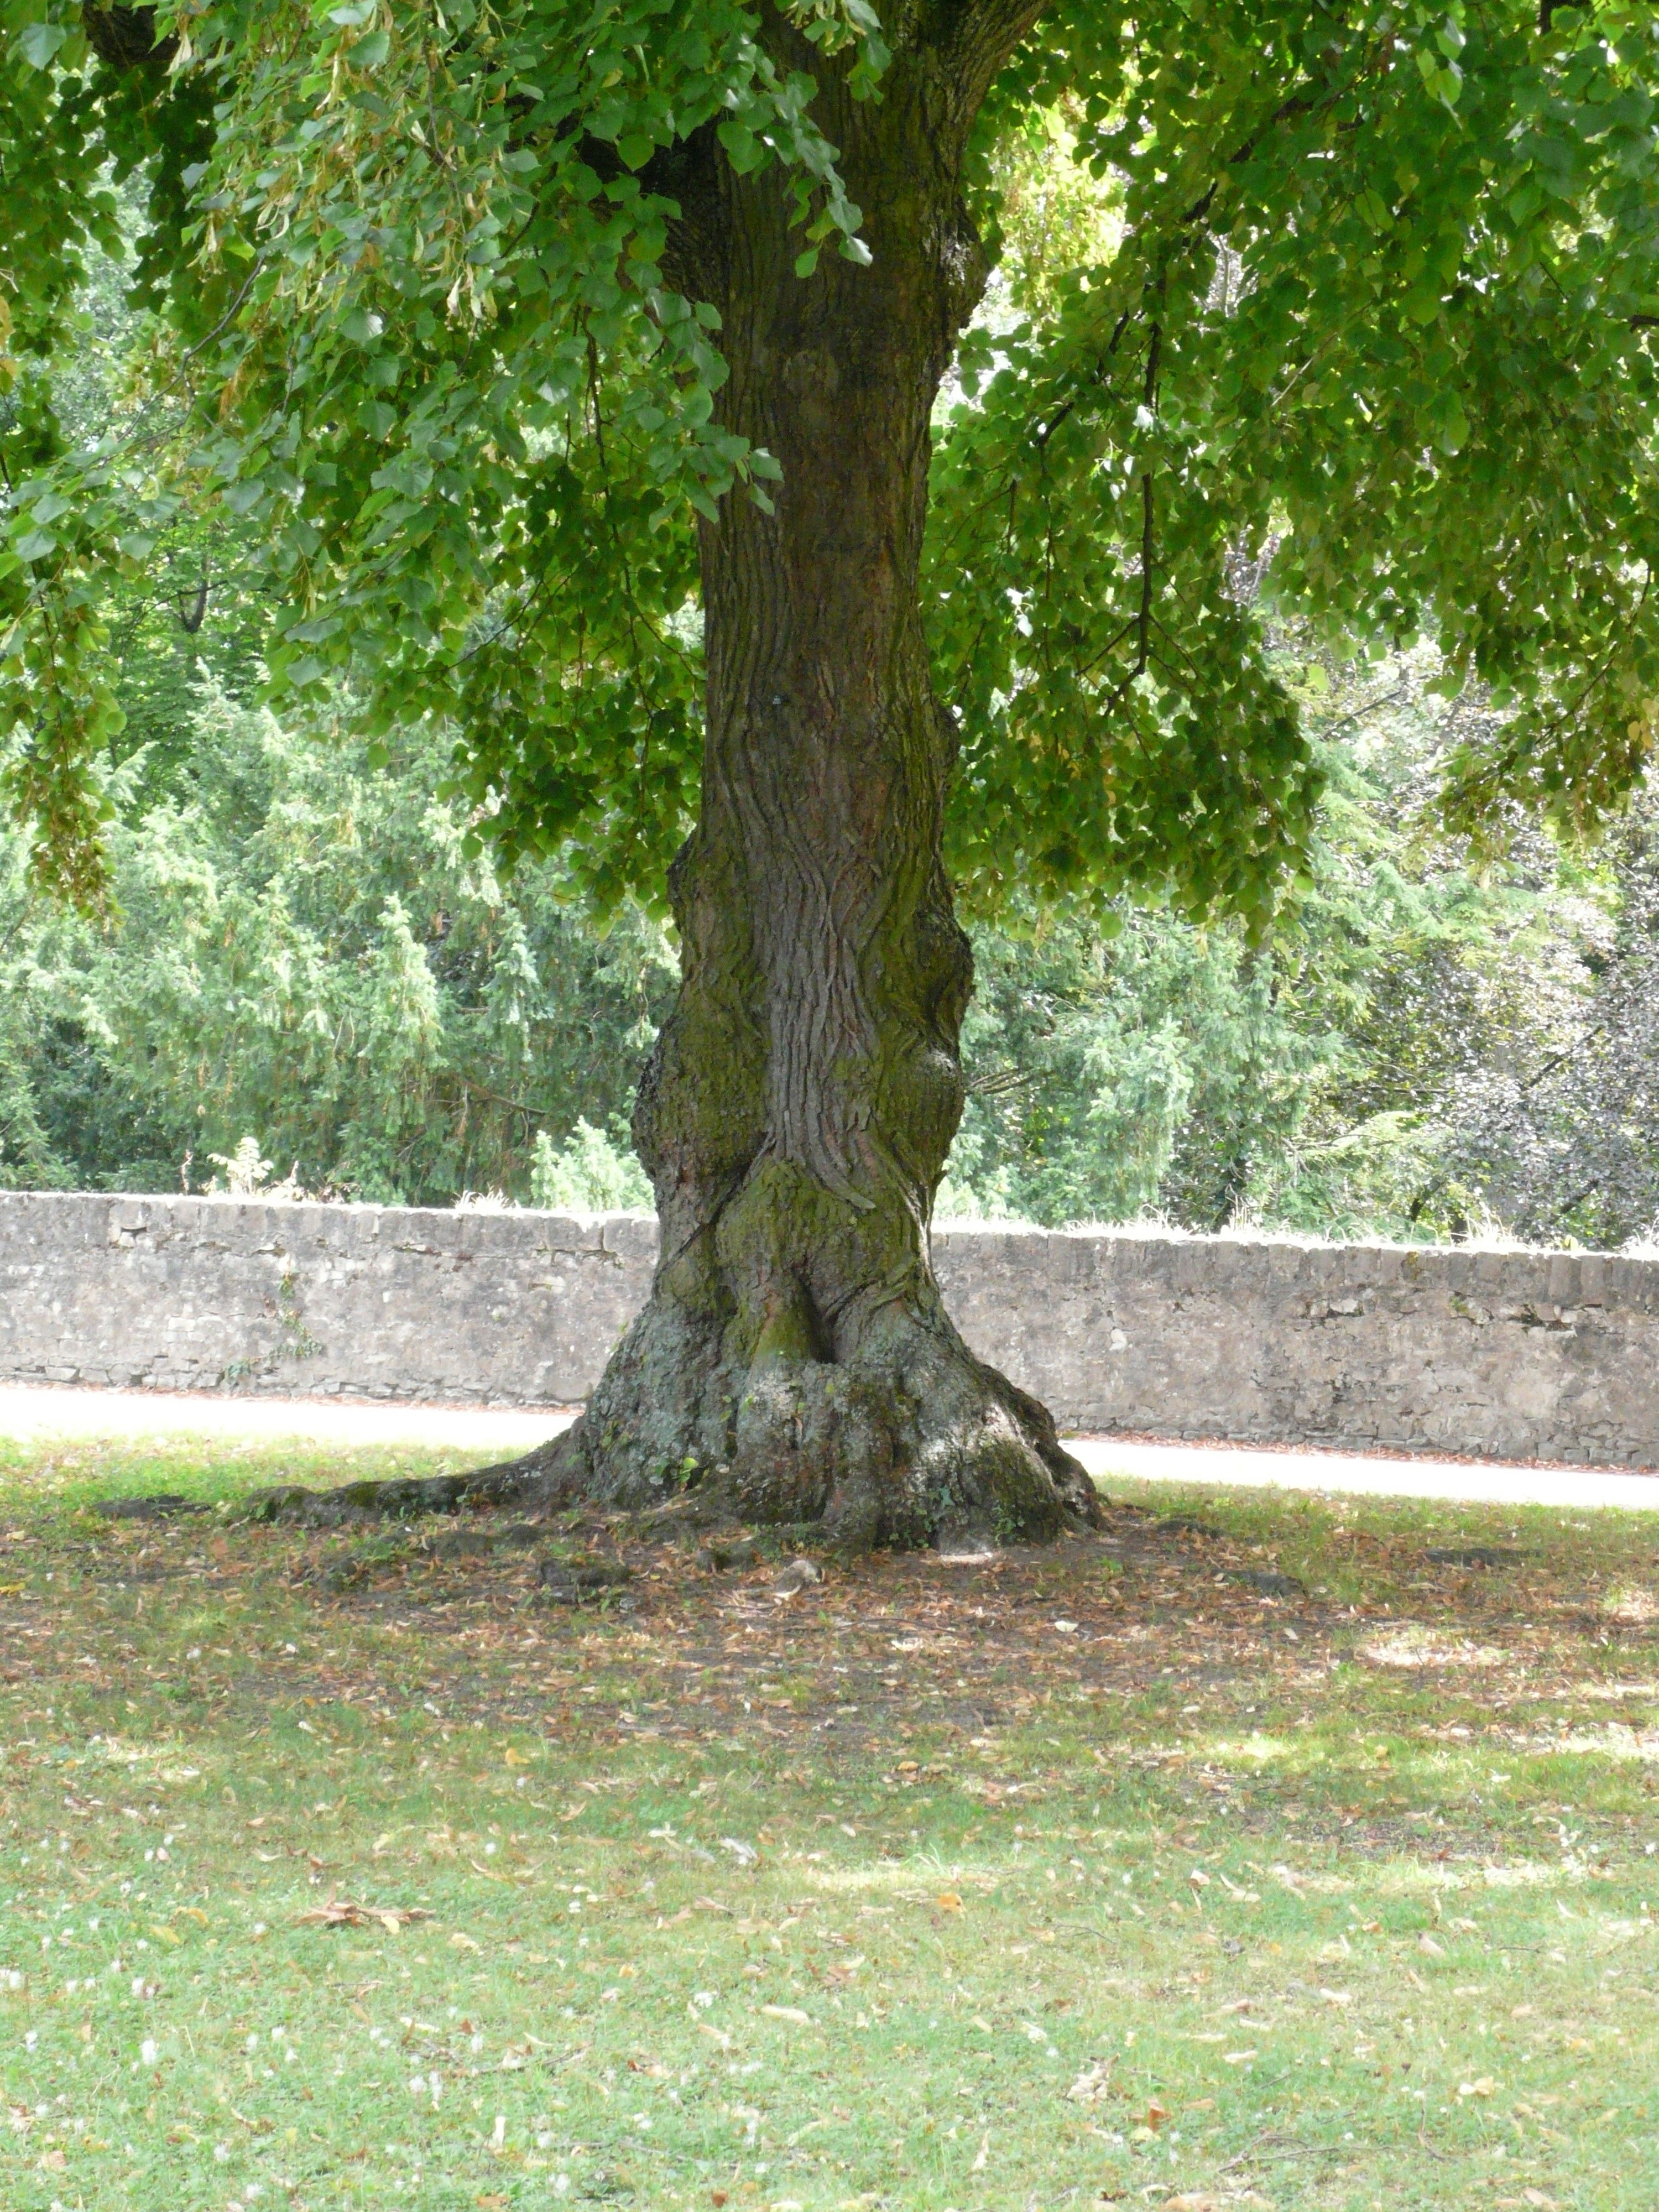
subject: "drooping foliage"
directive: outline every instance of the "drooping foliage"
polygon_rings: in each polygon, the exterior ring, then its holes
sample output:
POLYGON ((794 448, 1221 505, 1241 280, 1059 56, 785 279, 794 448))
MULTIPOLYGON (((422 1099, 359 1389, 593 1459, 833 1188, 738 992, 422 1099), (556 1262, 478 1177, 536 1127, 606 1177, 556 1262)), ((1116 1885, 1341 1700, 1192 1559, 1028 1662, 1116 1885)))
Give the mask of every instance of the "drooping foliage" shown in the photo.
MULTIPOLYGON (((27 743, 12 777, 16 804, 41 820, 47 866, 87 885, 92 803, 81 764, 112 733, 113 704, 96 679, 100 593, 152 558, 159 533, 190 507, 228 509, 276 605, 270 659, 279 684, 303 692, 348 662, 366 682, 371 729, 434 711, 454 717, 471 780, 508 852, 544 848, 592 817, 603 823, 596 878, 615 896, 625 874, 653 875, 680 834, 691 793, 697 683, 690 514, 768 467, 711 420, 721 372, 707 309, 666 289, 659 270, 668 203, 635 174, 654 153, 712 122, 737 161, 762 158, 763 141, 799 174, 803 243, 855 228, 799 78, 781 79, 747 11, 737 6, 398 9, 377 6, 108 11, 22 0, 9 8, 0 181, 26 219, 6 240, 15 311, 8 706, 27 743), (141 404, 114 434, 62 453, 45 380, 28 362, 61 344, 88 245, 117 245, 108 173, 137 183, 148 207, 137 289, 156 313, 156 361, 141 404)), ((873 70, 881 48, 837 9, 806 10, 820 46, 873 70)))
POLYGON ((966 849, 1000 872, 1038 868, 1066 880, 1191 848, 1194 887, 1236 892, 1249 846, 1210 856, 1189 829, 1195 808, 1272 822, 1298 772, 1297 721, 1262 660, 1240 580, 1354 638, 1400 643, 1432 629, 1453 682, 1475 676, 1506 712, 1501 737, 1454 763, 1455 793, 1472 817, 1515 789, 1580 825, 1626 787, 1650 747, 1656 632, 1646 592, 1659 515, 1644 464, 1656 395, 1649 336, 1658 301, 1655 21, 1645 9, 1333 9, 1257 4, 1136 11, 1132 25, 1085 3, 1048 15, 1002 87, 1003 110, 1069 102, 1077 158, 1121 186, 1121 243, 1069 276, 1053 305, 969 353, 982 404, 957 410, 941 458, 935 538, 941 662, 968 728, 967 778, 983 809, 963 823, 966 849))
MULTIPOLYGON (((1477 677, 1503 711, 1450 769, 1454 800, 1475 824, 1515 793, 1577 827, 1619 799, 1648 757, 1659 682, 1652 564, 1659 26, 1643 7, 1368 4, 1350 12, 1284 0, 1135 9, 1068 0, 1036 10, 980 120, 973 210, 993 258, 1014 238, 1018 148, 1059 130, 1101 218, 1054 226, 1037 282, 1010 252, 1000 291, 967 338, 937 445, 927 608, 939 691, 961 733, 952 857, 980 895, 1170 883, 1182 906, 1261 912, 1306 848, 1317 775, 1297 708, 1263 649, 1264 608, 1395 645, 1432 630, 1453 683, 1477 677)), ((813 77, 774 61, 773 13, 720 0, 566 0, 128 9, 9 0, 0 10, 0 310, 6 320, 0 676, 10 803, 36 825, 42 871, 88 898, 101 883, 94 755, 119 742, 107 667, 110 610, 194 530, 221 531, 239 592, 268 611, 273 679, 302 695, 350 668, 374 738, 421 716, 450 732, 459 784, 509 856, 577 837, 584 879, 605 901, 657 880, 696 801, 700 670, 693 523, 724 499, 765 499, 773 463, 720 427, 718 319, 672 280, 678 149, 711 131, 737 170, 780 163, 796 191, 802 283, 823 253, 868 252, 813 112, 813 77), (136 372, 95 435, 70 435, 54 394, 90 249, 119 250, 118 189, 137 211, 136 372)), ((1002 0, 787 0, 818 61, 878 100, 888 52, 1002 0)))

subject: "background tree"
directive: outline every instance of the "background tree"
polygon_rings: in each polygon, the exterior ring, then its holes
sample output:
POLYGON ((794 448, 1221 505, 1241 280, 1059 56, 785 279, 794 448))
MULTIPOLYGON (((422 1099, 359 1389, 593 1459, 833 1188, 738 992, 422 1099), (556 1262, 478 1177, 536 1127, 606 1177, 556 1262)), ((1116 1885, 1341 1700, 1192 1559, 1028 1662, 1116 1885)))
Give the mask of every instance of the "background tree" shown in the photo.
MULTIPOLYGON (((677 968, 669 931, 629 902, 599 927, 559 859, 526 859, 506 878, 487 851, 468 854, 466 802, 437 796, 448 745, 437 731, 402 731, 373 768, 348 696, 289 727, 210 672, 180 681, 180 631, 163 599, 119 641, 120 696, 135 703, 102 788, 109 804, 110 910, 83 916, 29 885, 23 838, 0 827, 0 1182, 140 1190, 223 1187, 227 1160, 246 1152, 266 1184, 385 1202, 524 1201, 567 1209, 648 1204, 650 1188, 628 1148, 627 1115, 641 1060, 672 1004, 677 968)), ((1659 1209, 1642 1105, 1654 1039, 1639 1022, 1605 1023, 1645 882, 1626 836, 1581 857, 1517 820, 1501 856, 1476 852, 1437 821, 1437 777, 1470 711, 1432 691, 1440 663, 1428 649, 1345 672, 1285 643, 1278 665, 1303 709, 1326 775, 1302 892, 1256 943, 1225 915, 1202 921, 1121 896, 1098 910, 1021 899, 971 925, 977 985, 961 1039, 967 1102, 934 1209, 1054 1224, 1148 1218, 1201 1230, 1243 1224, 1337 1236, 1644 1236, 1659 1209), (1630 1146, 1616 1209, 1601 1194, 1564 1213, 1572 1177, 1540 1170, 1589 1157, 1615 1129, 1630 1146), (1630 1098, 1611 1116, 1601 1080, 1615 1035, 1630 1098), (1517 1097, 1533 1117, 1523 1133, 1501 1117, 1517 1097)))
POLYGON ((963 1098, 957 1042, 971 975, 946 868, 976 896, 1164 883, 1194 914, 1221 902, 1259 921, 1306 847, 1318 775, 1253 600, 1400 643, 1431 624, 1452 684, 1478 676, 1503 713, 1456 760, 1453 798, 1471 823, 1516 792, 1576 826, 1620 794, 1647 757, 1656 689, 1651 486, 1655 26, 1641 9, 1139 8, 1000 0, 797 0, 779 9, 627 0, 580 5, 111 8, 7 0, 3 279, 15 339, 5 590, 13 804, 40 824, 44 866, 96 897, 98 787, 87 765, 116 721, 98 666, 110 580, 191 517, 228 514, 276 605, 272 675, 300 694, 350 666, 373 736, 425 716, 458 732, 459 775, 509 858, 569 837, 602 899, 659 867, 695 797, 697 825, 671 874, 684 976, 641 1089, 635 1129, 664 1223, 657 1289, 553 1469, 559 1483, 635 1498, 714 1468, 751 1513, 817 1518, 851 1541, 1054 1525, 1092 1500, 1042 1411, 971 1358, 944 1315, 927 1261, 927 1218, 963 1098), (143 403, 117 437, 68 453, 37 358, 60 345, 88 238, 116 242, 109 175, 139 190, 149 216, 136 281, 157 333, 143 403), (1061 112, 1074 165, 1113 184, 1114 219, 1074 223, 1082 264, 975 326, 1020 143, 1061 112))
POLYGON ((1325 775, 1300 889, 1255 939, 1226 917, 1195 921, 1163 906, 1122 900, 1100 914, 1012 900, 998 924, 975 924, 978 988, 963 1030, 968 1102, 938 1200, 940 1209, 1053 1223, 1148 1218, 1198 1230, 1252 1227, 1338 1237, 1582 1236, 1587 1224, 1528 1203, 1488 1126, 1492 1103, 1518 1089, 1551 1108, 1557 1142, 1593 1143, 1595 1116, 1584 1091, 1559 1091, 1606 987, 1600 978, 1628 897, 1617 842, 1583 854, 1516 814, 1477 845, 1440 818, 1444 767, 1488 719, 1474 698, 1442 696, 1443 662, 1430 647, 1345 665, 1282 634, 1273 652, 1325 775))
POLYGON ((527 860, 505 882, 488 852, 466 854, 466 809, 434 798, 448 747, 431 733, 407 732, 374 769, 349 727, 288 732, 268 712, 239 705, 207 682, 171 737, 169 769, 141 748, 108 777, 111 890, 118 917, 88 916, 29 895, 19 840, 7 840, 0 879, 0 1067, 10 1070, 9 1105, 0 1090, 0 1181, 161 1190, 224 1186, 222 1165, 246 1139, 275 1180, 377 1202, 429 1204, 499 1194, 565 1205, 648 1204, 649 1188, 626 1147, 626 1097, 672 998, 676 967, 664 927, 627 903, 596 933, 554 860, 527 860))
POLYGON ((1530 1241, 1652 1248, 1659 1233, 1659 834, 1651 793, 1646 793, 1613 849, 1612 926, 1584 951, 1590 983, 1548 1048, 1519 1052, 1466 1070, 1443 1113, 1431 1197, 1449 1189, 1476 1193, 1495 1217, 1530 1241))

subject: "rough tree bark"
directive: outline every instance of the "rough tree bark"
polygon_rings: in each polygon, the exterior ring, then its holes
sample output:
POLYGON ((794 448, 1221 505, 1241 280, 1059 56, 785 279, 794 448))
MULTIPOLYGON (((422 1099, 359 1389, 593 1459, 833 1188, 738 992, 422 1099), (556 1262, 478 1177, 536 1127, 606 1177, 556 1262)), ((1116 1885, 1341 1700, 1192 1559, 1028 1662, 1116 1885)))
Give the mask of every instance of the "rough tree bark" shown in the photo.
POLYGON ((740 179, 709 143, 690 143, 666 185, 683 208, 673 249, 681 288, 718 306, 731 379, 720 397, 723 418, 782 464, 774 514, 734 496, 702 531, 708 686, 702 817, 671 878, 684 961, 679 1000, 643 1074, 633 1126, 660 1211, 663 1249, 652 1298, 623 1340, 580 1421, 538 1461, 544 1494, 642 1505, 695 1481, 716 1486, 746 1519, 821 1523, 832 1540, 858 1547, 1045 1535, 1098 1515, 1093 1489, 1042 1407, 971 1355, 944 1310, 927 1255, 930 1206, 963 1103, 957 1040, 973 974, 939 853, 955 732, 931 689, 918 593, 933 406, 958 333, 981 292, 985 259, 962 198, 962 159, 976 105, 1036 9, 943 3, 888 23, 896 55, 878 100, 854 101, 836 70, 769 17, 780 58, 818 77, 822 113, 874 255, 867 270, 832 257, 799 280, 787 181, 775 169, 740 179))

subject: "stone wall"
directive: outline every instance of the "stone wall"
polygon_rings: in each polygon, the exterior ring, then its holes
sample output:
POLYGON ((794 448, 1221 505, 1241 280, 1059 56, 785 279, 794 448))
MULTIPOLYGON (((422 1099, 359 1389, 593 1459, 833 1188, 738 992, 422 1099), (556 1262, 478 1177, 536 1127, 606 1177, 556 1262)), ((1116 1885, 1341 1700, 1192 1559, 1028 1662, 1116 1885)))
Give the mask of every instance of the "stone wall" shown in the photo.
POLYGON ((517 1404, 562 1404, 582 1398, 648 1288, 656 1251, 655 1222, 630 1215, 575 1220, 558 1215, 274 1203, 233 1199, 0 1194, 0 1380, 517 1404))
MULTIPOLYGON (((1066 1427, 1659 1467, 1659 1263, 1595 1255, 1516 1254, 1121 1233, 1006 1231, 963 1224, 936 1232, 935 1261, 950 1307, 973 1347, 1047 1400, 1066 1427)), ((0 1380, 538 1405, 584 1396, 649 1284, 656 1231, 648 1219, 278 1204, 227 1199, 0 1194, 0 1380)))
POLYGON ((1486 1252, 1378 1244, 1329 1245, 1287 1240, 960 1230, 936 1239, 939 1273, 952 1313, 969 1342, 1049 1402, 1062 1423, 1083 1430, 1648 1467, 1659 1466, 1659 1263, 1595 1254, 1486 1252))

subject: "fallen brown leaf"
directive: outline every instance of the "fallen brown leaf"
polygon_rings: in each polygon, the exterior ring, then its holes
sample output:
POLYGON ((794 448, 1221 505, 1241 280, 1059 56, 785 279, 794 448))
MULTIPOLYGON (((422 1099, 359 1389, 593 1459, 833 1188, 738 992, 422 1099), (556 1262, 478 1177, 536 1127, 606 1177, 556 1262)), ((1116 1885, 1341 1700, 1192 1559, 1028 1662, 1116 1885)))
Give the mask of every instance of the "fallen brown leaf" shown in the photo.
POLYGON ((1085 2103, 1096 2102, 1107 2094, 1113 2060, 1109 2057, 1094 2060, 1077 2075, 1066 2094, 1072 2100, 1085 2103))
POLYGON ((348 1899, 335 1898, 319 1906, 310 1909, 298 1916, 301 1923, 331 1927, 379 1924, 390 1933, 398 1933, 405 1925, 434 1917, 424 1908, 366 1905, 348 1899))

